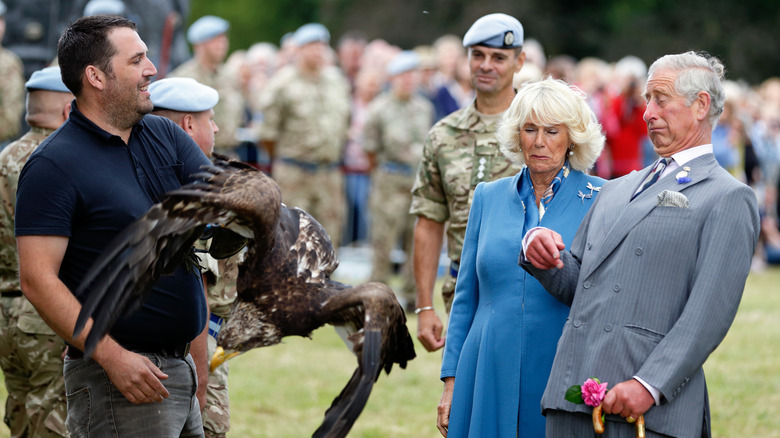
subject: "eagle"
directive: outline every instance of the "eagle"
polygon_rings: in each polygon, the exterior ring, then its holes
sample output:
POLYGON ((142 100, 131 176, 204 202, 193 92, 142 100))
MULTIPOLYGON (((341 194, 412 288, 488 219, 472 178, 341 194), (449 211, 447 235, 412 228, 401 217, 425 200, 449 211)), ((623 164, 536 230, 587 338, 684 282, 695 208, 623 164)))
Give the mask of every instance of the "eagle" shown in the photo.
POLYGON ((216 155, 212 165, 204 166, 192 182, 166 194, 165 198, 116 237, 86 274, 76 294, 89 290, 77 320, 73 336, 81 333, 90 317, 94 321, 85 341, 85 354, 89 355, 119 317, 138 308, 158 278, 183 264, 194 266, 193 244, 207 231, 215 231, 210 251, 216 258, 225 258, 245 248, 237 279, 237 296, 226 324, 219 332, 217 340, 218 349, 211 362, 212 369, 231 357, 254 348, 276 345, 287 335, 309 337, 314 330, 326 324, 345 328, 358 364, 348 383, 326 411, 323 421, 313 437, 345 437, 360 414, 382 370, 389 374, 394 363, 403 368, 415 357, 413 342, 406 325, 405 313, 391 289, 383 283, 369 282, 354 287, 334 281, 330 276, 339 264, 333 245, 323 227, 308 212, 282 204, 280 189, 273 179, 249 165, 216 155))

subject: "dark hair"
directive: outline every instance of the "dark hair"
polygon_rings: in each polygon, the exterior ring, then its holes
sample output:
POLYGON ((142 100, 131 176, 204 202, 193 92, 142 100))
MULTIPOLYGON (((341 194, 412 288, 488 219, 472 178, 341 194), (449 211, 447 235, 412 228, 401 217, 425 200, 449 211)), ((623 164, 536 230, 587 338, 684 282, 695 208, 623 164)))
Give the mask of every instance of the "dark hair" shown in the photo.
POLYGON ((74 95, 78 97, 82 90, 82 79, 86 66, 94 65, 107 74, 111 74, 111 58, 115 55, 116 50, 108 39, 108 33, 116 27, 125 27, 135 30, 137 26, 133 22, 122 17, 102 15, 83 17, 72 23, 64 30, 58 41, 58 61, 63 82, 74 95))

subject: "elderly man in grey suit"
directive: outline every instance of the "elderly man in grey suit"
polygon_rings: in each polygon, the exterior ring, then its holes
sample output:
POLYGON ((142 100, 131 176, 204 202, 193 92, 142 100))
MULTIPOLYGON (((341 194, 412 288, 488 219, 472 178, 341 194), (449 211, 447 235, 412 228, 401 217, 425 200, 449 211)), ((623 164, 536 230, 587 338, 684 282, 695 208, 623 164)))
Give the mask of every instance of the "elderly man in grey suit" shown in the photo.
POLYGON ((606 183, 577 232, 569 253, 555 232, 538 228, 527 233, 521 263, 558 299, 571 307, 541 404, 547 419, 547 437, 592 437, 590 408, 564 400, 565 389, 595 376, 612 387, 601 403, 607 419, 605 437, 635 436, 632 422, 644 413, 648 436, 705 437, 711 436, 707 389, 702 365, 725 336, 736 314, 760 229, 756 195, 719 166, 712 152, 711 134, 724 105, 723 64, 707 54, 689 53, 663 56, 651 66, 645 92, 647 107, 644 117, 654 148, 661 158, 655 165, 606 183))

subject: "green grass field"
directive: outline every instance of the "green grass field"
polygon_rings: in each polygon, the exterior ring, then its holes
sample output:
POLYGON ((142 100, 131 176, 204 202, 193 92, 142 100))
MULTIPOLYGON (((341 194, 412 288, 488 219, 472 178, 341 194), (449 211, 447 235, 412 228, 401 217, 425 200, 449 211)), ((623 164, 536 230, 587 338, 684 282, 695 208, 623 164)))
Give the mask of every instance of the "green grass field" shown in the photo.
MULTIPOLYGON (((307 437, 317 428, 327 408, 349 378, 357 363, 332 329, 327 326, 314 333, 313 339, 289 338, 281 345, 270 348, 255 350, 230 361, 231 370, 230 379, 232 427, 229 437, 307 437)), ((775 421, 780 411, 780 375, 777 370, 780 363, 780 326, 777 321, 780 310, 780 269, 776 268, 750 275, 737 319, 723 343, 705 364, 712 410, 713 434, 717 438, 780 437, 780 429, 775 421)), ((390 437, 439 437, 436 427, 436 406, 443 386, 438 379, 441 353, 427 353, 417 344, 418 357, 404 370, 395 367, 390 375, 381 375, 368 403, 349 436, 367 438, 390 437)), ((412 314, 408 329, 414 334, 416 330, 416 319, 412 314)), ((0 425, 0 438, 8 438, 8 429, 0 425)), ((0 387, 0 398, 5 399, 5 389, 0 387)))

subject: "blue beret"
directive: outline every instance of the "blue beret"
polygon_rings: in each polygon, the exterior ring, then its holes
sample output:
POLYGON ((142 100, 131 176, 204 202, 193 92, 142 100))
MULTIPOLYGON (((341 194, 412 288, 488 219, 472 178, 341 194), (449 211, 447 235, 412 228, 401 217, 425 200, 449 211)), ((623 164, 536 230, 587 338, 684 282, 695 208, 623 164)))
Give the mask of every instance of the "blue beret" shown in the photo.
POLYGON ((189 28, 187 32, 187 39, 192 44, 198 44, 209 40, 219 35, 226 33, 229 28, 229 24, 225 19, 210 15, 206 15, 195 21, 189 28))
POLYGON ((105 15, 123 15, 125 11, 125 4, 120 0, 90 0, 85 7, 84 12, 84 16, 105 15))
POLYGON ((494 13, 483 16, 474 22, 474 23, 464 36, 463 41, 463 46, 468 47, 476 45, 480 45, 495 48, 509 49, 522 47, 523 43, 523 28, 520 22, 515 18, 505 14, 499 13, 494 13))
POLYGON ((149 87, 152 102, 155 110, 164 109, 183 112, 199 112, 211 109, 216 105, 219 99, 219 93, 214 89, 198 82, 194 79, 182 77, 172 77, 158 80, 152 83, 149 87))
POLYGON ((43 90, 70 93, 70 90, 65 85, 61 77, 60 66, 52 66, 33 72, 29 80, 25 84, 26 91, 43 90))
POLYGON ((317 23, 310 23, 302 26, 296 30, 293 36, 293 40, 297 46, 302 46, 314 42, 322 42, 328 44, 330 40, 330 35, 327 29, 324 25, 317 23))
POLYGON ((387 66, 386 71, 389 76, 394 76, 412 70, 417 69, 420 65, 420 58, 414 51, 402 51, 393 57, 387 66))

